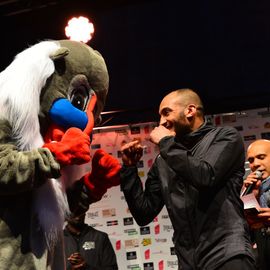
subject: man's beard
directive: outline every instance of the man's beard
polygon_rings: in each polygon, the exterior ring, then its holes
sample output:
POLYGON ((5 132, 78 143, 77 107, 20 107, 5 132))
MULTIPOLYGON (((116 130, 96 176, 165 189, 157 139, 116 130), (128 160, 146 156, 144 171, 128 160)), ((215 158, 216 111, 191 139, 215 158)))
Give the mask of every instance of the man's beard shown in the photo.
POLYGON ((174 123, 174 128, 176 135, 177 138, 180 138, 191 132, 191 129, 189 125, 183 112, 179 115, 179 118, 174 123))

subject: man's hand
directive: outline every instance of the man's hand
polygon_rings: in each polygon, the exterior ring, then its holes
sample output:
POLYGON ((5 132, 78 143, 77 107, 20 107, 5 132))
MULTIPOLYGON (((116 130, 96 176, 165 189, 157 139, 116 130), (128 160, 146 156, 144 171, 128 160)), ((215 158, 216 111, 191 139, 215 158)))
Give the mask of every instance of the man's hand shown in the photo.
POLYGON ((155 143, 153 144, 158 144, 162 138, 166 137, 167 136, 175 136, 175 132, 168 129, 161 125, 158 125, 160 126, 154 128, 152 132, 150 134, 150 138, 151 142, 155 143))
POLYGON ((252 229, 259 229, 261 228, 270 226, 270 208, 259 208, 259 213, 257 214, 250 214, 246 215, 247 220, 249 224, 252 229))
POLYGON ((121 148, 122 158, 123 164, 127 166, 136 166, 136 165, 142 156, 143 152, 143 147, 138 140, 136 140, 122 146, 121 148))
POLYGON ((67 260, 71 263, 72 266, 72 270, 82 270, 86 268, 86 263, 83 257, 77 252, 74 253, 69 256, 67 260))
POLYGON ((255 173, 257 172, 253 172, 251 173, 250 173, 244 181, 244 184, 245 188, 248 188, 248 186, 253 185, 255 182, 254 188, 253 186, 252 192, 257 199, 259 195, 259 188, 261 184, 261 180, 259 179, 257 174, 255 173))

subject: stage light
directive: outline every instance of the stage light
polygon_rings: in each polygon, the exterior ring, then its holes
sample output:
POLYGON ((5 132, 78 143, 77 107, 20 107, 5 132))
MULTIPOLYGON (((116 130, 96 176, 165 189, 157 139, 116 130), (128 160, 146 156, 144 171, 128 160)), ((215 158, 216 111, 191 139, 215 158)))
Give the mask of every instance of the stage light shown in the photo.
POLYGON ((74 17, 68 21, 68 25, 65 28, 65 33, 67 37, 71 40, 78 41, 86 43, 92 39, 92 36, 94 32, 94 27, 93 23, 90 22, 88 18, 80 16, 81 17, 74 17))

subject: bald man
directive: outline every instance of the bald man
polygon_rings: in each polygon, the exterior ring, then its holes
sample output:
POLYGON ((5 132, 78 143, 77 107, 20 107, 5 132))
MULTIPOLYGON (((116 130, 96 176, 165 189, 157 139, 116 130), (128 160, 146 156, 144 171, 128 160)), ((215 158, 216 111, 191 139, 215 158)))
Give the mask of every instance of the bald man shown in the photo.
POLYGON ((197 93, 190 89, 181 89, 172 92, 165 96, 159 106, 160 124, 150 133, 150 141, 159 146, 160 152, 147 175, 144 191, 140 180, 136 165, 142 155, 142 147, 138 141, 128 143, 122 147, 122 154, 123 166, 121 172, 121 186, 130 210, 136 221, 141 226, 145 226, 154 219, 165 205, 168 211, 174 230, 174 235, 173 239, 180 269, 189 270, 225 270, 229 269, 246 270, 255 269, 251 245, 248 232, 248 225, 244 216, 243 205, 239 195, 243 182, 245 154, 243 143, 241 137, 233 127, 214 127, 204 119, 203 105, 197 93))
POLYGON ((254 239, 257 245, 259 262, 260 266, 259 270, 268 270, 270 267, 270 199, 270 141, 261 139, 250 144, 247 150, 247 159, 249 163, 250 168, 252 172, 248 175, 244 182, 245 188, 253 184, 252 191, 258 201, 261 207, 258 214, 252 214, 249 212, 246 213, 247 220, 251 227, 254 231, 254 239), (261 174, 256 174, 257 170, 261 172, 261 174))

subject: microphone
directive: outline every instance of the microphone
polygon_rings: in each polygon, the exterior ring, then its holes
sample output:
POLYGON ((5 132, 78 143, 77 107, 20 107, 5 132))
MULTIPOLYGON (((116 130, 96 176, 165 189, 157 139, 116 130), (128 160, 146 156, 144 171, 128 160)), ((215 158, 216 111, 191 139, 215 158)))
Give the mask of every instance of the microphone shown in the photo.
MULTIPOLYGON (((242 195, 243 196, 251 193, 252 191, 252 190, 256 184, 256 182, 253 182, 253 184, 249 185, 245 190, 242 195)), ((263 179, 262 178, 263 173, 262 172, 257 170, 258 171, 255 171, 256 176, 258 179, 259 180, 263 179)))

